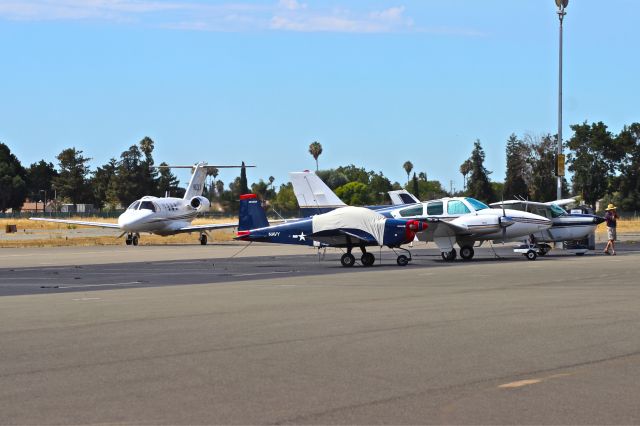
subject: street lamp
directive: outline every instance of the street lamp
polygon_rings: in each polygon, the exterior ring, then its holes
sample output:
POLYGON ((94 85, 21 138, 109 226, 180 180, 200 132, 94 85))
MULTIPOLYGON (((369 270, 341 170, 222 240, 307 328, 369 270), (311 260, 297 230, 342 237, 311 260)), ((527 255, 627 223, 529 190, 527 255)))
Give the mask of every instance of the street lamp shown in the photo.
POLYGON ((558 104, 558 130, 557 153, 556 165, 557 175, 557 199, 562 199, 562 182, 564 175, 564 163, 562 129, 562 107, 563 59, 563 19, 566 14, 565 10, 568 6, 569 0, 554 0, 558 8, 557 12, 559 19, 559 81, 558 104))

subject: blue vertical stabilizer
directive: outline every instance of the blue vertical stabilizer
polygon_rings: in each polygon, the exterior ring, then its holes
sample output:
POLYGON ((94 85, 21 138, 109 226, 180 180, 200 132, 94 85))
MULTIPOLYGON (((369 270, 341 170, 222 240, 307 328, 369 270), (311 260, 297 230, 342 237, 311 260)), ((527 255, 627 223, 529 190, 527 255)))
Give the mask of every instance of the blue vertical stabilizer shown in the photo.
POLYGON ((244 231, 261 228, 270 226, 265 212, 262 207, 261 202, 255 194, 245 194, 240 196, 239 222, 238 231, 244 231))

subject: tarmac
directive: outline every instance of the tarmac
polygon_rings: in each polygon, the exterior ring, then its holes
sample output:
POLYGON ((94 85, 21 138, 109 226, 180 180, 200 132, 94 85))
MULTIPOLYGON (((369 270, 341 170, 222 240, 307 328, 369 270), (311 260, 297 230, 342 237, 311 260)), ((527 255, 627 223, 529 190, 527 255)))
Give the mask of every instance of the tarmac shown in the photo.
POLYGON ((619 244, 617 257, 591 253, 581 257, 552 252, 532 263, 504 247, 478 249, 475 261, 445 263, 434 249, 414 249, 414 261, 408 267, 396 267, 394 255, 386 250, 382 266, 341 268, 338 251, 328 251, 323 258, 310 248, 232 243, 208 246, 51 248, 0 250, 0 424, 70 424, 107 423, 162 424, 640 424, 640 283, 640 245, 619 244))

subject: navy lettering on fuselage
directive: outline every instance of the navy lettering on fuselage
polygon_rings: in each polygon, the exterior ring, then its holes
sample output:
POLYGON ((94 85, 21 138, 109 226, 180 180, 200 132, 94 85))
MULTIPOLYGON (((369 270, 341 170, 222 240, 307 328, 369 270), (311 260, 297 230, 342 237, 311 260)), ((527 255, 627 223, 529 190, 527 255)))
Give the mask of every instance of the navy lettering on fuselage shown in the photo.
POLYGON ((280 232, 269 232, 269 237, 276 237, 280 235, 280 232))

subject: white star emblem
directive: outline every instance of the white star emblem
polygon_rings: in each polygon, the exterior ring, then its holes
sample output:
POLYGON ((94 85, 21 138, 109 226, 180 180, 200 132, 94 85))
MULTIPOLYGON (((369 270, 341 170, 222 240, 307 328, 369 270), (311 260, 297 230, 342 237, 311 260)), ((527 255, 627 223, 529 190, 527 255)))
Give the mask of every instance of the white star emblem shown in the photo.
POLYGON ((293 238, 299 238, 299 241, 306 241, 304 232, 302 232, 298 235, 292 235, 293 238))

